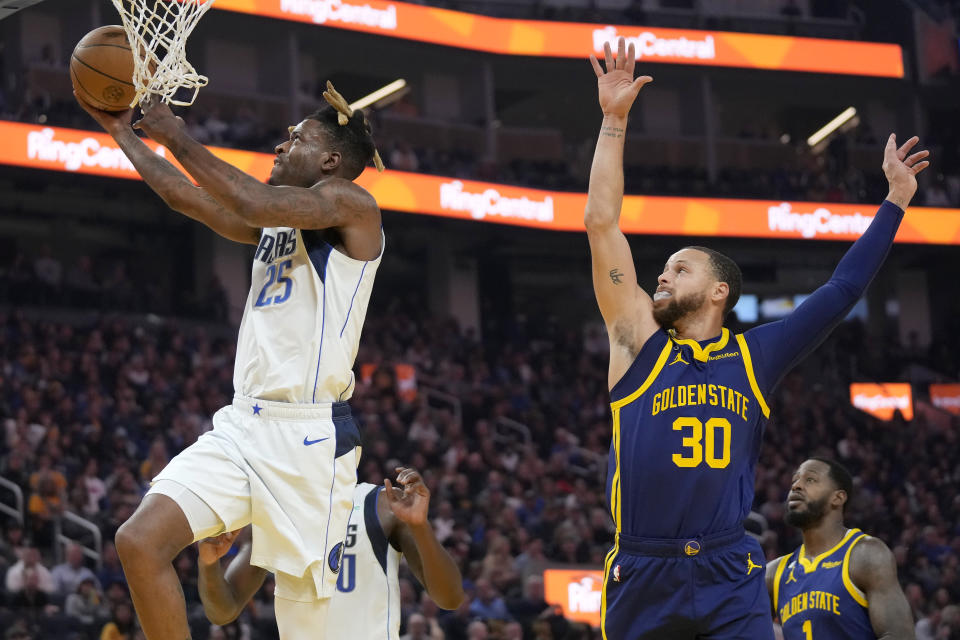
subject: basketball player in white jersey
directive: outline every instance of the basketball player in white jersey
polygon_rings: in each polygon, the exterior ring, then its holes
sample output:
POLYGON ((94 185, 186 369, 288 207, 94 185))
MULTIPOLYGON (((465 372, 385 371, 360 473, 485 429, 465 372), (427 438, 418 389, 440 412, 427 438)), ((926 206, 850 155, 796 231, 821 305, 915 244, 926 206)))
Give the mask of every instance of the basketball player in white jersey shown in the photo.
POLYGON ((234 376, 235 399, 213 416, 214 428, 175 458, 156 479, 135 514, 119 529, 115 540, 135 607, 148 640, 183 640, 190 637, 183 594, 171 561, 188 544, 210 536, 252 525, 251 561, 277 574, 276 606, 282 639, 295 639, 298 619, 321 620, 336 589, 336 567, 328 559, 345 537, 356 478, 360 436, 347 404, 354 387, 352 368, 373 283, 384 246, 379 208, 371 195, 353 182, 372 158, 379 162, 365 117, 352 111, 329 84, 328 105, 289 129, 289 139, 276 147, 276 160, 267 184, 220 160, 188 135, 182 121, 163 103, 149 106, 136 126, 169 149, 199 185, 143 144, 130 125, 130 112, 108 113, 79 103, 113 137, 147 183, 173 209, 203 223, 226 238, 255 246, 251 285, 239 333, 234 376))
MULTIPOLYGON (((400 595, 397 571, 401 555, 405 557, 411 570, 426 588, 428 594, 440 608, 455 610, 464 600, 461 575, 455 563, 436 538, 427 519, 430 494, 418 472, 409 468, 397 468, 397 481, 402 490, 385 480, 385 488, 365 483, 357 485, 354 495, 352 515, 339 566, 339 578, 327 618, 326 635, 319 634, 313 626, 314 637, 357 640, 398 640, 400 623, 400 595)), ((261 586, 267 574, 264 569, 250 564, 251 544, 246 540, 225 571, 219 562, 236 540, 237 531, 199 542, 199 590, 207 617, 216 624, 224 625, 234 620, 261 586)))

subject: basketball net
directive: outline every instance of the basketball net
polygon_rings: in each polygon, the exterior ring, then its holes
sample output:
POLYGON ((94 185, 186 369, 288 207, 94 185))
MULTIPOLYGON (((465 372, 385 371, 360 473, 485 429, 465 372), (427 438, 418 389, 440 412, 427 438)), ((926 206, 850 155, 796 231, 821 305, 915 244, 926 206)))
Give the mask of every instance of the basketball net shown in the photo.
POLYGON ((190 106, 195 100, 199 89, 208 83, 208 78, 197 73, 193 66, 187 61, 185 47, 187 39, 203 15, 212 5, 215 0, 111 0, 119 13, 134 56, 134 75, 133 82, 136 92, 131 107, 143 102, 152 95, 158 96, 162 102, 183 106, 190 106), (193 89, 193 94, 188 102, 174 100, 174 95, 180 88, 193 89))

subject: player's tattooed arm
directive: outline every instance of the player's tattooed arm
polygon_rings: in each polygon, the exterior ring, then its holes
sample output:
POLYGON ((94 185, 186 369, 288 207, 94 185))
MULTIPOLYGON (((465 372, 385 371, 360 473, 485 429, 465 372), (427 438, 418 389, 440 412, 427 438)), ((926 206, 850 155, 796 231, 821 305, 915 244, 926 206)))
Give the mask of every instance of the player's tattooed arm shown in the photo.
POLYGON ((114 138, 144 180, 163 200, 172 209, 204 224, 220 235, 234 241, 247 244, 257 244, 259 240, 259 229, 254 229, 206 191, 196 186, 178 169, 165 159, 153 152, 130 128, 126 127, 115 132, 114 138))
POLYGON ((337 177, 330 177, 310 186, 277 186, 263 183, 236 167, 218 158, 188 134, 166 105, 158 104, 148 107, 148 115, 133 126, 143 128, 155 139, 166 146, 200 186, 252 228, 289 227, 300 229, 317 229, 336 228, 342 233, 350 256, 359 259, 374 259, 380 252, 380 211, 372 195, 351 181, 337 177))
POLYGON ((865 537, 854 546, 850 563, 850 575, 855 585, 863 591, 867 598, 869 619, 878 640, 915 640, 914 623, 910 606, 898 582, 896 559, 886 544, 877 538, 865 537))

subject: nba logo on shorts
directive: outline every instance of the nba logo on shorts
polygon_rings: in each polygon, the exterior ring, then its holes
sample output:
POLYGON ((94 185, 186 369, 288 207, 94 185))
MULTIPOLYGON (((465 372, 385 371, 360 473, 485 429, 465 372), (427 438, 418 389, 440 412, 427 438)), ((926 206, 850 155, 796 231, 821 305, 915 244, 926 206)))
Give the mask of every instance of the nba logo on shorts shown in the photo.
POLYGON ((614 569, 613 576, 615 582, 620 582, 621 579, 620 574, 621 565, 617 564, 614 569))

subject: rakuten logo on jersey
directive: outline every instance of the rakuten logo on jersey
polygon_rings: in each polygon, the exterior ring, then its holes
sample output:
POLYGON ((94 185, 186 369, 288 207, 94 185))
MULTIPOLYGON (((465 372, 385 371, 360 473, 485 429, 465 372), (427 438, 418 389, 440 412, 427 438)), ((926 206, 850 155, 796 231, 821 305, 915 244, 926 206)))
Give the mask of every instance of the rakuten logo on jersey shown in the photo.
MULTIPOLYGON (((119 147, 102 145, 97 139, 91 137, 85 138, 78 142, 66 142, 55 139, 55 131, 49 127, 29 132, 27 136, 27 153, 29 159, 62 164, 67 171, 77 171, 85 167, 95 167, 136 173, 135 168, 119 147)), ((159 147, 156 152, 162 158, 165 154, 165 148, 159 147)))
POLYGON ((858 212, 851 214, 836 214, 824 207, 820 207, 809 213, 793 212, 791 203, 783 203, 768 208, 768 226, 771 231, 794 233, 799 232, 803 238, 811 239, 821 235, 862 235, 873 221, 873 216, 865 216, 858 212))
MULTIPOLYGON (((636 58, 663 58, 716 59, 715 41, 712 35, 705 35, 702 40, 693 40, 685 37, 673 38, 660 38, 654 32, 645 31, 636 36, 624 36, 626 45, 634 44, 636 58)), ((619 35, 616 28, 612 26, 593 30, 593 44, 595 52, 602 52, 605 43, 610 43, 612 50, 616 50, 619 35)))
POLYGON ((440 205, 443 209, 469 212, 472 218, 481 220, 490 216, 546 222, 552 222, 554 218, 554 206, 552 197, 547 196, 541 201, 531 200, 526 197, 514 198, 503 196, 495 189, 489 188, 480 193, 472 193, 463 190, 463 183, 458 180, 440 185, 440 205))
POLYGON ((345 24, 354 24, 394 31, 397 27, 397 11, 395 5, 389 5, 384 9, 378 9, 366 4, 360 5, 344 3, 340 0, 281 0, 280 6, 281 12, 294 15, 309 16, 314 23, 319 24, 330 22, 337 22, 345 24))

